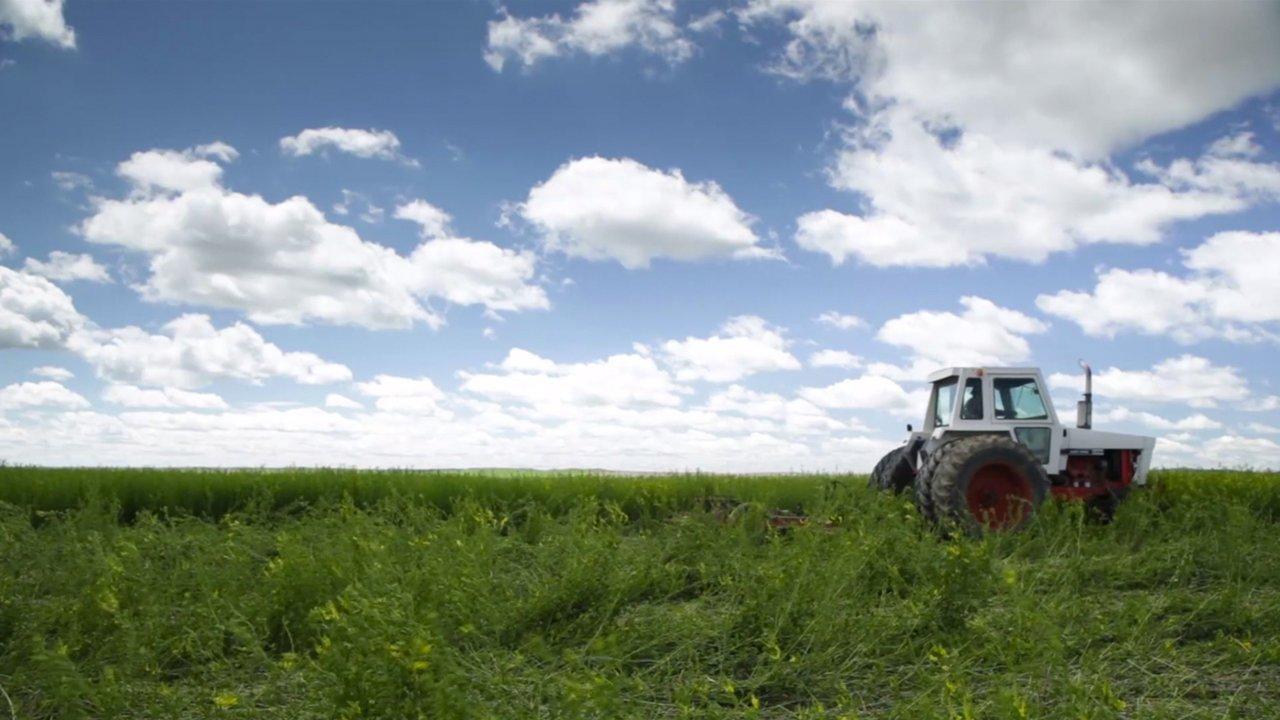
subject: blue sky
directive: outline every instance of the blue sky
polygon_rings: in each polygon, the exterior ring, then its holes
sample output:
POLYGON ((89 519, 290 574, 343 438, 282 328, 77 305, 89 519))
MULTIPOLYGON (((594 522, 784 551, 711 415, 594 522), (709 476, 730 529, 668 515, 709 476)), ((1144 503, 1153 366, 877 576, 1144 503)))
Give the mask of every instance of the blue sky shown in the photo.
POLYGON ((718 5, 647 0, 570 3, 103 3, 0 0, 0 438, 0 456, 13 462, 214 465, 300 464, 866 470, 923 412, 923 375, 942 364, 1041 365, 1061 407, 1074 403, 1077 357, 1098 367, 1099 425, 1160 436, 1156 464, 1280 466, 1280 380, 1275 373, 1280 271, 1280 5, 892 5, 766 0, 718 5))

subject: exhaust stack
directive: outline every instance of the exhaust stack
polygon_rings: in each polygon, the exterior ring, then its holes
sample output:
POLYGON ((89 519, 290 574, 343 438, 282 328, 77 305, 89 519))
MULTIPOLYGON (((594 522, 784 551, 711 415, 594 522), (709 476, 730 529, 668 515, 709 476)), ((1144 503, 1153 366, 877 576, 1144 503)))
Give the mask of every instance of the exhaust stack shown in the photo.
POLYGON ((1092 373, 1090 365, 1081 359, 1079 363, 1085 372, 1085 382, 1084 399, 1078 402, 1077 407, 1077 426, 1083 429, 1087 429, 1091 428, 1092 415, 1092 373))

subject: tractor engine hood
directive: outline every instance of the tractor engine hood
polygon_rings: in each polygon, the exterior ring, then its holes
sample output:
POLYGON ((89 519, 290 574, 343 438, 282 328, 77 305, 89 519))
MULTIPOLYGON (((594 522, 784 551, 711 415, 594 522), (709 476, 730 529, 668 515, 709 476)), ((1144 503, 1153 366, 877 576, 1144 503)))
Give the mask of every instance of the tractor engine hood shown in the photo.
POLYGON ((1145 485, 1156 441, 1155 437, 1071 427, 1064 427, 1063 452, 1095 450, 1126 449, 1139 451, 1138 461, 1133 480, 1134 484, 1145 485))

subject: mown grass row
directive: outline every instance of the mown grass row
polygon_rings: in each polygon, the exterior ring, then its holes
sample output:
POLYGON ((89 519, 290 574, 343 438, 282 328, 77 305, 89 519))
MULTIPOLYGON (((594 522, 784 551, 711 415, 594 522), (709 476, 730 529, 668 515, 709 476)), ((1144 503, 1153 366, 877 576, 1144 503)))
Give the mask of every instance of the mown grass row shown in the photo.
POLYGON ((1050 504, 1028 531, 1014 536, 943 539, 924 526, 905 499, 868 492, 856 478, 721 478, 385 474, 387 491, 350 492, 358 473, 167 474, 181 490, 165 490, 161 472, 35 471, 9 468, 0 476, 0 682, 18 717, 281 718, 1268 718, 1280 716, 1280 536, 1274 506, 1280 475, 1164 472, 1153 490, 1136 494, 1108 527, 1087 522, 1079 506, 1050 504), (815 515, 809 526, 778 532, 766 524, 766 509, 786 505, 815 515), (743 502, 727 515, 705 496, 735 495, 743 502), (46 483, 70 478, 82 491, 42 494, 46 483), (253 488, 253 500, 222 497, 229 487, 253 488), (444 476, 453 490, 419 488, 444 476))

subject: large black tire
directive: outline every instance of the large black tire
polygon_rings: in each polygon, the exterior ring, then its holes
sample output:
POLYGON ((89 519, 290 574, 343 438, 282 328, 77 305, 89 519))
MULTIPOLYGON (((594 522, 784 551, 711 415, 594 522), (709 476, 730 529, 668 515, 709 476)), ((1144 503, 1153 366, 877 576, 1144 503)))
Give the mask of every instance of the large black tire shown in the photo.
POLYGON ((916 508, 929 524, 935 524, 938 519, 932 496, 931 485, 931 479, 936 467, 936 462, 939 456, 937 449, 926 456, 913 480, 913 491, 916 508))
POLYGON ((905 456, 906 445, 895 449, 886 454, 875 466, 869 478, 869 487, 876 490, 891 491, 896 494, 900 493, 911 484, 915 474, 905 456))
POLYGON ((934 510, 941 521, 954 525, 973 536, 988 531, 1016 531, 1026 526, 1049 492, 1049 482, 1039 459, 1027 448, 1006 435, 989 434, 963 437, 937 448, 930 456, 930 470, 927 482, 934 510))

